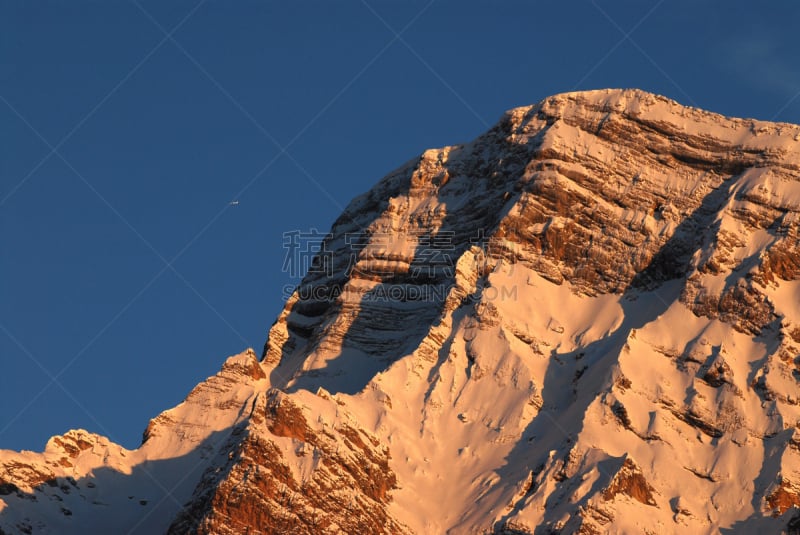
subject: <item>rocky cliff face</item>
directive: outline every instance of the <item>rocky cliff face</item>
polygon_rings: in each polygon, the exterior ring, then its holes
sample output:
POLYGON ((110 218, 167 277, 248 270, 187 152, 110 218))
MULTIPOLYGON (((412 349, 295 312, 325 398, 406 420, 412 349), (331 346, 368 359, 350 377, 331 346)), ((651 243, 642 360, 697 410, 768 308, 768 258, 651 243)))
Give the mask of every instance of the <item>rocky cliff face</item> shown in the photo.
POLYGON ((79 532, 102 521, 114 531, 152 533, 603 533, 607 532, 704 533, 800 530, 800 413, 798 389, 800 346, 800 126, 721 117, 643 92, 610 90, 556 95, 534 106, 510 110, 493 129, 469 144, 428 151, 387 176, 368 193, 354 200, 333 226, 318 260, 272 327, 260 362, 251 351, 230 359, 220 374, 197 387, 182 405, 152 420, 141 448, 129 453, 100 437, 77 431, 51 440, 44 454, 0 452, 0 530, 10 533, 79 532))

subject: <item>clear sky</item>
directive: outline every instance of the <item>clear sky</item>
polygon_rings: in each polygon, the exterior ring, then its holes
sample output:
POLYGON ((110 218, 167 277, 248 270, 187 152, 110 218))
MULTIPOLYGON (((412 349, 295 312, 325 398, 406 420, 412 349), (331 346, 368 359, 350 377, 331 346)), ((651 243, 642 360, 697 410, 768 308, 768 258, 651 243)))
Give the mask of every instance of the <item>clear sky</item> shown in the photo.
POLYGON ((281 307, 282 286, 294 282, 283 272, 282 232, 315 228, 325 232, 347 202, 403 162, 429 148, 467 141, 481 133, 508 108, 534 103, 551 94, 578 89, 638 87, 719 113, 800 123, 800 42, 797 38, 798 2, 684 1, 457 1, 409 2, 372 0, 332 2, 94 0, 0 1, 0 439, 0 448, 41 449, 48 437, 78 426, 106 435, 128 447, 136 447, 149 418, 181 401, 195 384, 218 370, 225 357, 251 346, 260 352, 268 329, 281 307))

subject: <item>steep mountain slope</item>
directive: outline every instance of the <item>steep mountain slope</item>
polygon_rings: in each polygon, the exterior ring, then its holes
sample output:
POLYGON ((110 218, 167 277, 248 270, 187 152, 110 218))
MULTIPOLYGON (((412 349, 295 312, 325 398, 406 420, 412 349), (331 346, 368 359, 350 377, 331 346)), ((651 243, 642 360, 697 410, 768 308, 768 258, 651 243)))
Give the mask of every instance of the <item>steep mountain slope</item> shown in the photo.
POLYGON ((153 420, 141 448, 128 452, 95 435, 77 431, 51 440, 44 454, 0 452, 0 530, 9 533, 80 533, 99 525, 113 532, 168 533, 699 533, 800 532, 800 395, 798 389, 800 346, 800 126, 725 118, 634 89, 559 94, 533 106, 510 110, 493 129, 469 144, 428 151, 384 178, 368 193, 354 200, 334 225, 315 264, 272 327, 260 362, 251 351, 229 359, 219 374, 197 387, 184 403, 153 420))

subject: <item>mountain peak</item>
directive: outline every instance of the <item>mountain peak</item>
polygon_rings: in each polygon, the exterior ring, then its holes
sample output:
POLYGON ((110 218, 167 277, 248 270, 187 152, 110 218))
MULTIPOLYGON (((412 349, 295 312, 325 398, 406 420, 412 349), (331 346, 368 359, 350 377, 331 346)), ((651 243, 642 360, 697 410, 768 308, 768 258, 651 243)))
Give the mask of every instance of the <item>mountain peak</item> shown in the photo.
POLYGON ((472 142, 428 151, 401 166, 351 202, 320 245, 318 256, 270 329, 261 361, 251 349, 228 359, 219 373, 197 386, 181 404, 150 421, 142 447, 130 452, 80 430, 52 440, 44 454, 0 452, 0 526, 4 531, 76 533, 99 524, 109 531, 232 534, 247 528, 273 533, 619 532, 698 533, 777 531, 800 522, 800 457, 798 445, 800 358, 800 126, 723 117, 636 89, 609 89, 560 94, 507 112, 495 126, 472 142), (156 484, 163 479, 175 488, 176 504, 156 484), (48 477, 22 485, 31 470, 48 477), (141 524, 142 507, 154 507, 141 524))
POLYGON ((601 89, 572 91, 551 95, 539 102, 538 106, 552 106, 569 102, 575 102, 594 107, 600 106, 619 111, 625 110, 638 104, 652 105, 660 102, 666 105, 683 106, 677 102, 664 96, 635 88, 607 88, 601 89))

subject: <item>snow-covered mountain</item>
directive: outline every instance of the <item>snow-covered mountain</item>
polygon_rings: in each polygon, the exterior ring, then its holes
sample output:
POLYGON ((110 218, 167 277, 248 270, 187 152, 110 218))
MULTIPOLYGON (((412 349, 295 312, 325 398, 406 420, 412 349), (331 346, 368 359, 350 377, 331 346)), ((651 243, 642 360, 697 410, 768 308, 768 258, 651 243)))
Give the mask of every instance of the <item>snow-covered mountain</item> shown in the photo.
POLYGON ((83 430, 52 438, 43 453, 0 451, 0 533, 168 533, 173 534, 316 533, 800 533, 800 234, 800 126, 727 118, 637 90, 605 90, 557 95, 538 104, 509 111, 496 126, 471 143, 428 151, 399 168, 351 203, 332 228, 315 263, 270 330, 261 359, 251 349, 226 361, 220 373, 197 386, 183 403, 151 420, 140 448, 131 452, 83 430))

